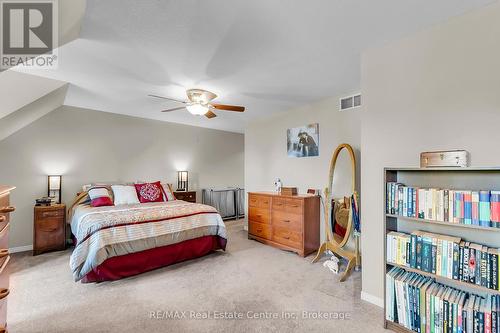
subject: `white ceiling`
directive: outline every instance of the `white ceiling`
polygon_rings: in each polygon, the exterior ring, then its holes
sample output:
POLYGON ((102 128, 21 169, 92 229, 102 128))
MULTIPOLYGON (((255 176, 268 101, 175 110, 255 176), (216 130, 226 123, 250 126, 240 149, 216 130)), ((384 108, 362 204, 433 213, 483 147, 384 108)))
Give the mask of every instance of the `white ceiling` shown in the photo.
POLYGON ((328 97, 355 92, 360 88, 360 55, 362 50, 396 39, 494 1, 490 0, 326 0, 304 1, 280 0, 194 0, 172 1, 146 0, 87 0, 87 9, 83 20, 80 38, 62 47, 59 53, 59 69, 51 71, 28 71, 33 74, 70 82, 65 104, 104 111, 232 131, 243 132, 246 122, 328 97), (247 106, 245 114, 217 111, 218 117, 212 120, 193 116, 183 110, 170 113, 159 113, 162 109, 178 106, 175 102, 160 101, 146 96, 151 93, 184 99, 185 88, 203 88, 219 94, 218 102, 247 106))

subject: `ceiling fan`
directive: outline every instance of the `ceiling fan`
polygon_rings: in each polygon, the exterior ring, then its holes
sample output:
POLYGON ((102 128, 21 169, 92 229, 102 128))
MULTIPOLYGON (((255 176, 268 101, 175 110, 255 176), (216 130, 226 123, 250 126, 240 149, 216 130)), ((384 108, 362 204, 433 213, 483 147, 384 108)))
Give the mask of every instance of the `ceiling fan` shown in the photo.
POLYGON ((210 102, 218 96, 210 91, 199 89, 190 89, 186 91, 188 101, 183 101, 167 97, 151 94, 147 96, 169 100, 185 104, 183 105, 185 106, 177 107, 161 111, 162 112, 169 112, 179 110, 185 108, 193 115, 204 115, 209 119, 213 118, 217 116, 212 110, 232 111, 239 112, 244 112, 245 108, 246 107, 221 104, 210 102))

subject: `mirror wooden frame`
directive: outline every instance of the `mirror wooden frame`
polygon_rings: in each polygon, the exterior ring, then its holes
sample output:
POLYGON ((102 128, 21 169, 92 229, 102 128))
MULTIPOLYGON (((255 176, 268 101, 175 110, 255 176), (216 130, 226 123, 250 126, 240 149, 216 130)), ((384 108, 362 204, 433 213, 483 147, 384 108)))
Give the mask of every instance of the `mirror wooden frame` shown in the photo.
POLYGON ((316 256, 312 262, 318 261, 321 256, 328 250, 341 257, 345 258, 348 262, 347 268, 341 277, 340 282, 345 281, 350 274, 353 268, 360 266, 359 241, 359 237, 355 237, 355 250, 353 251, 345 248, 346 245, 353 233, 353 228, 352 205, 350 205, 350 212, 345 234, 343 238, 336 237, 331 229, 329 221, 331 221, 332 207, 331 203, 333 196, 333 185, 334 173, 338 157, 341 151, 346 149, 350 156, 352 173, 352 191, 357 207, 357 201, 358 195, 356 191, 356 160, 353 148, 348 144, 345 143, 338 146, 334 152, 330 163, 329 178, 328 186, 325 190, 324 221, 325 225, 326 240, 319 248, 316 256))

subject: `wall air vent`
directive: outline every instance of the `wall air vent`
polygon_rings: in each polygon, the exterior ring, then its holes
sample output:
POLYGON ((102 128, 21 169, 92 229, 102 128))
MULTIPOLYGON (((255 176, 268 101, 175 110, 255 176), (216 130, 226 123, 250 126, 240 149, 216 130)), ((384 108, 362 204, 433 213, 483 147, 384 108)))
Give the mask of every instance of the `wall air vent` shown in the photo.
POLYGON ((343 111, 356 108, 361 106, 361 94, 358 94, 346 97, 340 99, 340 111, 343 111))

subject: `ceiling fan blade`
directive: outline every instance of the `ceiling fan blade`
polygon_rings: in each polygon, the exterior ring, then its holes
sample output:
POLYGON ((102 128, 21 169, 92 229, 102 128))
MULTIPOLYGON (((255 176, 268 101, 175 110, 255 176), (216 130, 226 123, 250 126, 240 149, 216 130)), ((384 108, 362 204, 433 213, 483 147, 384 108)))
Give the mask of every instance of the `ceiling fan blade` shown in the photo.
POLYGON ((169 112, 178 110, 186 108, 183 106, 182 107, 178 107, 165 110, 160 111, 162 112, 169 112))
POLYGON ((216 109, 220 110, 231 111, 240 112, 244 112, 245 108, 246 107, 238 106, 228 105, 220 104, 210 103, 211 106, 216 109))
POLYGON ((156 98, 164 99, 173 101, 185 104, 187 104, 187 102, 185 101, 183 101, 167 97, 165 97, 157 95, 149 94, 148 96, 156 98))
POLYGON ((210 119, 216 117, 217 117, 217 115, 211 111, 209 110, 205 115, 206 117, 210 119))

